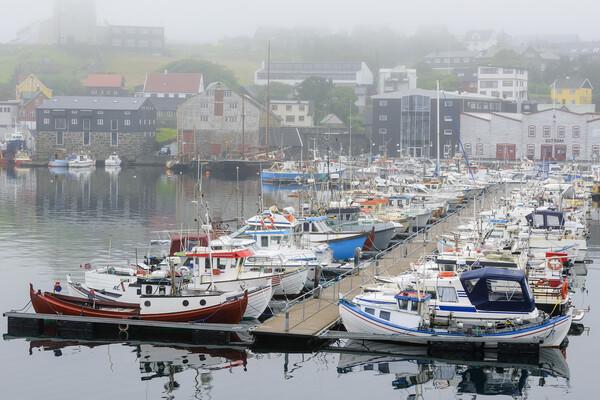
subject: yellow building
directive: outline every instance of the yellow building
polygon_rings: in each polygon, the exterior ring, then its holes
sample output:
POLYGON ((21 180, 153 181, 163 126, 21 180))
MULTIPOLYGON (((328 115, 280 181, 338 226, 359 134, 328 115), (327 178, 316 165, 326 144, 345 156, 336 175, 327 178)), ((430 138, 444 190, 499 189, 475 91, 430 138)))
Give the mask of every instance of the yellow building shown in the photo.
POLYGON ((39 92, 43 94, 48 98, 52 98, 52 90, 45 85, 42 81, 33 74, 29 74, 16 85, 16 100, 21 100, 25 94, 30 94, 39 92))
POLYGON ((563 79, 558 79, 551 85, 551 98, 554 103, 561 104, 592 104, 592 93, 593 87, 587 78, 570 78, 568 77, 563 79))

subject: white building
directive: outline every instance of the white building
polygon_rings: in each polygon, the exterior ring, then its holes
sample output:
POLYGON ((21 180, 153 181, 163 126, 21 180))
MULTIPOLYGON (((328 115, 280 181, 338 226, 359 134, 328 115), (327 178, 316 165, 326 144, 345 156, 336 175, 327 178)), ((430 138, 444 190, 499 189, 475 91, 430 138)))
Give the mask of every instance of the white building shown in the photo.
POLYGON ((19 106, 20 102, 17 100, 5 100, 0 102, 0 127, 14 127, 18 116, 19 106))
POLYGON ((552 160, 557 161, 574 160, 597 160, 600 156, 600 117, 595 114, 577 114, 564 109, 548 110, 529 114, 507 113, 461 113, 461 141, 467 154, 473 158, 507 160, 517 160, 527 158, 534 160, 552 160))
POLYGON ((356 105, 360 108, 365 108, 369 93, 369 89, 374 83, 374 79, 373 74, 365 62, 355 61, 357 62, 271 62, 268 69, 264 61, 261 66, 255 73, 255 77, 254 81, 256 85, 266 85, 268 81, 280 83, 293 86, 298 85, 308 78, 315 77, 322 78, 330 81, 337 86, 348 86, 354 88, 354 92, 357 97, 356 105))
POLYGON ((478 93, 483 95, 515 101, 524 101, 528 99, 528 71, 520 68, 487 66, 479 66, 477 74, 477 85, 478 93))
POLYGON ((378 73, 377 94, 381 94, 399 91, 416 89, 417 85, 417 70, 408 68, 405 66, 401 65, 393 68, 381 68, 378 73))
POLYGON ((313 127, 313 119, 310 113, 309 101, 291 100, 271 100, 270 102, 271 112, 281 118, 282 126, 301 127, 313 127))
POLYGON ((492 30, 474 30, 466 33, 464 38, 464 42, 468 50, 472 51, 481 52, 488 50, 498 45, 498 36, 496 32, 492 30))

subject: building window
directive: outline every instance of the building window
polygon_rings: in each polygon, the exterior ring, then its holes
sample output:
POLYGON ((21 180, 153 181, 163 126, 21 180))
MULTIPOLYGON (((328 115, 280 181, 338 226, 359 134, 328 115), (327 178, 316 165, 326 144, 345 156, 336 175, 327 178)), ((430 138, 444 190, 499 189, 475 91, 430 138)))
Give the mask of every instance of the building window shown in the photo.
POLYGON ((71 125, 77 125, 78 121, 77 122, 77 118, 72 118, 71 121, 71 125))
MULTIPOLYGON (((202 108, 207 109, 208 107, 208 103, 200 103, 200 108, 202 108)), ((276 107, 277 106, 274 106, 275 108, 272 109, 276 109, 276 107)))
POLYGON ((201 115, 200 117, 200 121, 207 122, 208 120, 208 116, 204 115, 201 115))
MULTIPOLYGON (((126 111, 125 110, 124 115, 131 115, 131 112, 130 111, 126 111)), ((142 107, 145 109, 146 109, 146 107, 142 107)))
POLYGON ((226 116, 225 119, 226 122, 236 122, 237 118, 236 116, 226 116))
POLYGON ((472 145, 469 143, 465 143, 464 145, 463 143, 464 150, 467 155, 472 155, 472 145))
POLYGON ((66 119, 64 118, 55 118, 55 129, 66 129, 66 119))
POLYGON ((446 107, 452 107, 453 105, 453 101, 451 100, 444 100, 443 104, 445 108, 446 107))
POLYGON ((98 116, 99 115, 103 115, 103 111, 97 111, 98 116))
POLYGON ((558 126, 557 134, 557 138, 564 139, 565 137, 565 127, 563 126, 558 126))
POLYGON ((118 146, 118 132, 114 131, 112 132, 111 133, 111 146, 115 147, 118 146))
POLYGON ((298 119, 301 123, 302 122, 305 120, 305 117, 303 116, 299 116, 298 119))
POLYGON ((452 129, 444 129, 443 134, 446 136, 451 136, 453 132, 452 133, 452 129))
POLYGON ((572 147, 572 154, 573 158, 577 158, 580 157, 580 145, 578 144, 573 144, 572 147))
POLYGON ((387 129, 385 128, 379 128, 379 134, 382 135, 386 135, 387 133, 387 129))
POLYGON ((452 116, 448 115, 445 115, 444 117, 444 121, 447 122, 452 122, 453 120, 452 116))
POLYGON ((535 144, 527 144, 526 151, 526 157, 530 159, 534 159, 535 155, 535 144))
POLYGON ((550 138, 551 136, 551 130, 550 126, 544 126, 543 129, 543 137, 546 138, 550 138))
POLYGON ((295 122, 295 116, 291 115, 287 115, 289 116, 286 116, 286 122, 295 122))
POLYGON ((131 120, 129 119, 125 119, 124 122, 124 126, 131 126, 131 120))
POLYGON ((111 120, 111 130, 117 130, 118 128, 118 120, 111 120))
POLYGON ((237 103, 229 103, 229 108, 232 109, 237 109, 238 105, 237 103))
POLYGON ((50 111, 48 110, 44 110, 43 113, 46 114, 50 114, 50 111))
POLYGON ((101 118, 99 119, 97 119, 97 125, 99 126, 103 126, 103 122, 105 121, 101 118))
POLYGON ((83 143, 85 146, 89 146, 90 144, 90 132, 88 131, 84 132, 83 133, 83 143))
POLYGON ((48 118, 43 118, 43 124, 45 125, 49 125, 50 123, 50 119, 48 118))
POLYGON ((304 112, 306 108, 305 105, 301 104, 300 106, 299 104, 299 111, 304 112))
POLYGON ((224 90, 224 97, 230 97, 232 93, 231 90, 224 90))
POLYGON ((575 138, 580 138, 580 127, 578 126, 573 126, 572 129, 572 137, 575 138))
POLYGON ((384 114, 380 115, 379 116, 379 121, 386 121, 388 120, 388 116, 384 114))
POLYGON ((453 145, 445 144, 443 150, 444 157, 446 157, 450 156, 451 150, 453 145))
POLYGON ((479 156, 483 156, 483 143, 477 143, 476 146, 476 155, 479 156))
POLYGON ((536 137, 536 127, 533 125, 529 125, 528 130, 528 137, 536 137))
POLYGON ((386 107, 388 104, 387 100, 380 100, 379 102, 379 106, 382 107, 386 107))
POLYGON ((514 86, 514 82, 511 80, 503 80, 502 82, 502 86, 505 87, 512 87, 514 86))
POLYGON ((286 111, 292 111, 292 106, 290 105, 286 105, 286 111))
POLYGON ((277 111, 278 108, 277 105, 273 104, 272 106, 271 104, 271 110, 273 111, 277 111))
POLYGON ((600 157, 600 145, 592 145, 592 157, 596 158, 600 157))
POLYGON ((64 133, 62 132, 56 132, 56 145, 60 146, 64 145, 64 133))

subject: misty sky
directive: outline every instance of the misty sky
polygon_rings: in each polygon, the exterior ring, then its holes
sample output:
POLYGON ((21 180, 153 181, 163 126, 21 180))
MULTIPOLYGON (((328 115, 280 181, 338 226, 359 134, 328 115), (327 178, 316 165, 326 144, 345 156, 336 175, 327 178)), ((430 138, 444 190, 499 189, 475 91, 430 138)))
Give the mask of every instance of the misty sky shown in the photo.
MULTIPOLYGON (((469 29, 479 29, 490 28, 516 34, 535 34, 542 33, 561 34, 576 33, 583 39, 600 39, 600 25, 597 21, 600 10, 600 0, 579 0, 568 2, 561 0, 393 0, 224 0, 96 0, 98 23, 106 22, 114 24, 155 25, 165 26, 168 40, 201 42, 214 41, 225 36, 252 35, 258 27, 315 27, 337 31, 351 29, 357 26, 387 26, 402 32, 411 32, 422 25, 444 25, 454 32, 459 33, 469 29)), ((0 27, 0 42, 6 42, 13 39, 18 29, 31 22, 49 17, 52 11, 53 0, 0 0, 0 5, 3 12, 0 27)))

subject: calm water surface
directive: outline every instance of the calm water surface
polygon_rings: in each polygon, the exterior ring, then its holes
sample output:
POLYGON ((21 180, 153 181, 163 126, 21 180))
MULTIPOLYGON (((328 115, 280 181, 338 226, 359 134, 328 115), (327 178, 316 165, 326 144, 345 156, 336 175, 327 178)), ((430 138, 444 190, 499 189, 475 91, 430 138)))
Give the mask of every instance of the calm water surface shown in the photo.
MULTIPOLYGON (((345 349, 333 349, 313 354, 256 353, 242 348, 208 347, 161 347, 141 343, 113 344, 14 338, 5 337, 0 343, 1 366, 0 383, 1 399, 194 399, 268 398, 291 399, 353 399, 380 398, 417 399, 484 398, 493 395, 497 398, 596 398, 600 345, 595 333, 600 321, 594 306, 600 292, 600 261, 588 266, 588 278, 580 282, 575 299, 577 307, 593 306, 585 321, 586 330, 581 336, 571 336, 566 351, 542 352, 541 356, 549 368, 539 369, 537 363, 517 355, 511 360, 499 362, 468 361, 463 354, 426 355, 412 348, 372 344, 362 348, 363 353, 350 352, 358 345, 345 342, 345 349)), ((188 228, 196 212, 193 200, 197 183, 191 178, 180 176, 168 177, 161 169, 137 168, 111 172, 99 169, 92 172, 54 173, 46 169, 24 170, 0 170, 0 272, 3 278, 0 302, 2 311, 22 308, 27 302, 28 283, 49 290, 53 281, 64 280, 67 272, 79 279, 82 275, 79 265, 84 262, 100 265, 109 261, 124 264, 135 259, 135 248, 144 249, 155 231, 188 228)), ((227 219, 242 215, 249 216, 257 210, 259 186, 258 181, 228 182, 208 179, 203 182, 204 195, 214 215, 227 219)), ((296 205, 297 199, 275 189, 265 192, 265 204, 296 205)), ((592 225, 592 257, 600 257, 600 223, 592 225)), ((0 331, 6 333, 6 319, 0 319, 0 331)))

